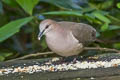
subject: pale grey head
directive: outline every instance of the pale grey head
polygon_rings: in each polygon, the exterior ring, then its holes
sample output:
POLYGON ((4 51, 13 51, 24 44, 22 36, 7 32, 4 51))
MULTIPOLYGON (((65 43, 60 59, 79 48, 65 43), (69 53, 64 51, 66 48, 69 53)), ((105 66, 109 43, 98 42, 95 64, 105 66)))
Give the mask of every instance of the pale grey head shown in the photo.
POLYGON ((40 30, 38 37, 39 41, 40 40, 42 36, 47 34, 49 32, 53 30, 56 26, 54 26, 56 23, 57 22, 49 19, 45 19, 47 20, 42 21, 39 26, 39 30, 40 30))

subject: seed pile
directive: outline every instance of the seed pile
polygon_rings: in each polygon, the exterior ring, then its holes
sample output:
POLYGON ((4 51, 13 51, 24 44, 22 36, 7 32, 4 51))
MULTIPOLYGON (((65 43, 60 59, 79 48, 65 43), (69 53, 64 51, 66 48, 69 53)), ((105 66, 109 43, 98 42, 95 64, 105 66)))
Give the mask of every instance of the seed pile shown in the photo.
MULTIPOLYGON (((120 59, 112 59, 109 61, 82 61, 76 60, 76 62, 70 61, 72 62, 67 63, 69 62, 64 62, 60 64, 54 64, 52 63, 59 60, 59 58, 54 58, 50 61, 46 62, 43 64, 37 64, 39 63, 30 66, 26 66, 22 67, 18 66, 20 67, 15 67, 13 66, 9 68, 4 68, 0 69, 0 75, 4 75, 12 73, 27 73, 31 74, 37 72, 51 72, 64 71, 71 70, 86 69, 101 68, 103 68, 116 67, 120 66, 120 59)), ((25 63, 24 65, 26 65, 25 63)))

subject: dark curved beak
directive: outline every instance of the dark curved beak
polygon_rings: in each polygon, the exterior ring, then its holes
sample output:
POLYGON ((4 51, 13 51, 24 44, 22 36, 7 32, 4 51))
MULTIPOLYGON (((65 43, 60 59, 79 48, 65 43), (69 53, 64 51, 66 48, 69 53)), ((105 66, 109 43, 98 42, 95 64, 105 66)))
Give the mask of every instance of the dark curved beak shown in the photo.
POLYGON ((38 40, 40 40, 43 35, 44 29, 41 33, 40 31, 38 35, 38 40))

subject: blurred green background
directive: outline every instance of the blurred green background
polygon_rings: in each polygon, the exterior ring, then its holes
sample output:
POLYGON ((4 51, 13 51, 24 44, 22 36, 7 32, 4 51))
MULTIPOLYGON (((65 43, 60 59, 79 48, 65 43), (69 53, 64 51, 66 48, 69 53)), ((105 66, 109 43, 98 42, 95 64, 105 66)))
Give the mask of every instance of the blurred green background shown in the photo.
POLYGON ((97 31, 97 38, 101 41, 97 43, 92 43, 96 45, 96 46, 110 48, 120 49, 120 0, 0 0, 0 61, 9 60, 7 59, 12 59, 29 54, 38 52, 42 52, 49 51, 45 42, 44 38, 40 41, 37 40, 37 36, 39 31, 38 27, 40 22, 41 21, 45 19, 52 19, 58 21, 67 21, 80 22, 88 24, 93 26, 97 31))

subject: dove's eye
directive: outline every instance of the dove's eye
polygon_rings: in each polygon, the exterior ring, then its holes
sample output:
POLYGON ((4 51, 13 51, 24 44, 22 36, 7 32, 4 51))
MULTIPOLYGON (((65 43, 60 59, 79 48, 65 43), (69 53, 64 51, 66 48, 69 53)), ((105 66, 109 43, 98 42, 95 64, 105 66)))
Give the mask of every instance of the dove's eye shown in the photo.
POLYGON ((50 25, 46 25, 45 29, 46 27, 46 29, 49 28, 50 25))

